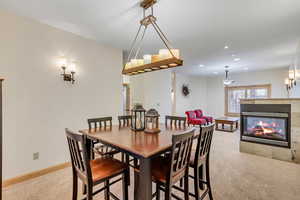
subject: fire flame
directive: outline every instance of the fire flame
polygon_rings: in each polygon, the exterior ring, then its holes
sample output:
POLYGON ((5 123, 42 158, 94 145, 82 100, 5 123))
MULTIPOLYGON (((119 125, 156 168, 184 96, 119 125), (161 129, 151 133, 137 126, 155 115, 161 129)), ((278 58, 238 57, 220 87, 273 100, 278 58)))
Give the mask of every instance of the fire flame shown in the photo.
MULTIPOLYGON (((259 135, 263 135, 272 134, 274 130, 273 129, 273 128, 267 128, 266 126, 270 125, 269 124, 262 122, 264 121, 259 121, 258 125, 261 127, 262 131, 261 131, 255 134, 259 135)), ((273 126, 274 128, 275 126, 276 124, 272 124, 273 126)))

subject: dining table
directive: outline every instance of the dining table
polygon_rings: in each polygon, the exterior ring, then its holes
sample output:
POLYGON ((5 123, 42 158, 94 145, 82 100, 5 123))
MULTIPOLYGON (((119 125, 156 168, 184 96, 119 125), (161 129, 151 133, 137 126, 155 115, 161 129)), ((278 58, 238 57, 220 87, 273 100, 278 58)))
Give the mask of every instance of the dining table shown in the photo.
MULTIPOLYGON (((96 128, 82 130, 78 131, 86 136, 86 141, 87 149, 91 149, 91 145, 92 141, 98 141, 103 144, 111 147, 116 149, 123 153, 139 160, 139 180, 138 191, 134 195, 135 200, 152 200, 152 189, 151 166, 151 159, 160 155, 170 150, 172 146, 172 135, 180 133, 190 128, 167 128, 164 124, 160 124, 160 133, 147 133, 143 131, 134 131, 129 127, 121 127, 113 125, 113 126, 105 128, 96 128)), ((90 151, 88 154, 90 155, 90 151)), ((194 132, 197 133, 198 131, 194 132)))

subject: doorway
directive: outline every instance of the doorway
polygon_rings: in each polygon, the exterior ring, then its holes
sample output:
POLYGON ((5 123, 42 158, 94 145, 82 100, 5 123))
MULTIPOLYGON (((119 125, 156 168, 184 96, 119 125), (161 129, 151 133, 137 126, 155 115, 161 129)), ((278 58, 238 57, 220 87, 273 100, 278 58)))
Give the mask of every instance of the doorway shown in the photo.
POLYGON ((123 84, 122 94, 123 108, 123 114, 125 115, 129 115, 130 113, 130 88, 129 84, 123 84))

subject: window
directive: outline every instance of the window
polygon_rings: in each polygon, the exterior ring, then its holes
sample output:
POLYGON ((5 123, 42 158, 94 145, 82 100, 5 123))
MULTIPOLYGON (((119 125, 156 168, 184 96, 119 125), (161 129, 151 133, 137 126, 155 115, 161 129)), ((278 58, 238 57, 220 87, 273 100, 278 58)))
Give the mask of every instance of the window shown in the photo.
POLYGON ((265 98, 269 98, 271 95, 271 86, 269 83, 268 85, 264 85, 246 86, 241 86, 225 87, 225 114, 229 116, 235 116, 239 115, 240 111, 240 99, 246 99, 244 98, 250 99, 265 98))

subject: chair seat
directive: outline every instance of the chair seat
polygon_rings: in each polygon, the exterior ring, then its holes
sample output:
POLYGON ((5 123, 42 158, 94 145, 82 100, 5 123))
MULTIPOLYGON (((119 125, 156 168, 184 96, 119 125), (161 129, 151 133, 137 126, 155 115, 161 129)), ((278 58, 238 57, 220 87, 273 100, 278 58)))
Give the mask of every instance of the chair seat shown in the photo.
MULTIPOLYGON (((162 156, 152 159, 151 164, 151 172, 152 178, 154 182, 166 183, 167 177, 168 172, 169 174, 170 169, 168 168, 170 165, 171 159, 169 154, 167 157, 162 157, 162 156)), ((138 167, 134 169, 135 171, 140 172, 140 166, 136 166, 138 167)), ((178 173, 173 175, 175 181, 176 179, 176 175, 180 174, 180 172, 178 173)))
MULTIPOLYGON (((193 150, 191 152, 189 165, 192 167, 194 167, 195 161, 195 156, 196 152, 197 151, 193 150)), ((200 158, 200 162, 203 163, 205 163, 205 159, 207 158, 203 157, 203 158, 204 159, 200 158)))
POLYGON ((125 163, 109 157, 103 157, 93 160, 91 160, 90 163, 92 174, 93 183, 109 177, 117 175, 125 171, 127 167, 125 163))
POLYGON ((204 119, 198 118, 194 118, 196 119, 190 119, 190 123, 194 125, 205 125, 206 124, 206 120, 204 119))

